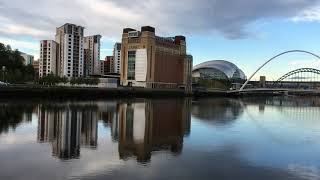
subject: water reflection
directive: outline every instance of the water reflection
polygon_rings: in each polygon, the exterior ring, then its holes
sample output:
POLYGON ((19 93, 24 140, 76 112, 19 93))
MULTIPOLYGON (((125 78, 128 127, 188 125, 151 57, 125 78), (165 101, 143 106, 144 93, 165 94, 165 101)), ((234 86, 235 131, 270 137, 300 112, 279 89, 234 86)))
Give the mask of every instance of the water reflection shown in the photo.
POLYGON ((20 102, 20 103, 9 101, 11 102, 1 102, 0 105, 0 134, 2 133, 6 133, 11 129, 13 130, 22 123, 25 122, 31 122, 32 118, 32 114, 36 106, 35 104, 24 104, 20 102))
POLYGON ((193 100, 189 99, 156 100, 146 99, 103 101, 67 102, 0 102, 0 172, 0 179, 40 179, 44 177, 50 179, 191 179, 262 179, 320 179, 320 160, 318 154, 320 150, 320 144, 318 140, 320 136, 320 98, 292 97, 275 97, 273 98, 256 98, 230 99, 222 98, 193 100))
POLYGON ((244 107, 242 106, 242 102, 236 99, 216 98, 218 99, 203 99, 195 101, 194 102, 192 108, 192 115, 198 119, 199 119, 213 125, 223 125, 234 122, 238 117, 242 115, 244 111, 244 107))
POLYGON ((186 102, 175 101, 171 102, 165 101, 157 101, 153 102, 149 101, 145 102, 123 103, 119 105, 119 114, 120 118, 119 127, 119 154, 121 159, 127 159, 128 157, 135 156, 138 162, 147 162, 150 160, 152 151, 166 150, 176 154, 181 153, 183 145, 183 137, 190 133, 190 122, 191 118, 190 113, 190 100, 183 100, 186 102))
POLYGON ((39 105, 38 112, 38 141, 42 143, 47 142, 52 143, 52 154, 57 157, 61 159, 65 159, 78 158, 80 155, 80 146, 93 148, 93 149, 97 147, 97 131, 99 116, 96 106, 92 106, 84 104, 80 105, 76 105, 65 103, 67 104, 43 105, 39 105))
POLYGON ((179 154, 182 150, 183 144, 183 136, 190 134, 190 125, 191 117, 190 113, 191 103, 190 99, 172 101, 162 100, 153 101, 149 100, 144 100, 129 102, 113 102, 89 104, 83 103, 74 104, 72 103, 46 104, 39 105, 38 110, 38 141, 41 143, 50 143, 52 147, 52 153, 55 157, 66 160, 80 157, 80 147, 84 147, 94 149, 98 146, 98 123, 100 119, 106 126, 111 128, 111 135, 113 140, 119 142, 119 154, 120 158, 125 160, 131 157, 136 157, 138 162, 147 162, 150 160, 152 151, 168 150, 173 153, 179 154))

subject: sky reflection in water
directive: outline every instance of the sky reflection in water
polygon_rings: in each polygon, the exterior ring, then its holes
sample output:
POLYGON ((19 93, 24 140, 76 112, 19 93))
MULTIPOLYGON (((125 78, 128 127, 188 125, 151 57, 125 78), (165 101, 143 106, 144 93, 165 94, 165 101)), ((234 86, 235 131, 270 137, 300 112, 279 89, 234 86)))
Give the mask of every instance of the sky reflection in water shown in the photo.
POLYGON ((80 179, 210 179, 320 179, 320 173, 320 118, 320 98, 275 97, 277 98, 268 98, 222 99, 224 98, 198 100, 186 99, 154 100, 147 99, 127 100, 70 102, 22 101, 0 101, 0 179, 67 179, 71 178, 80 179))

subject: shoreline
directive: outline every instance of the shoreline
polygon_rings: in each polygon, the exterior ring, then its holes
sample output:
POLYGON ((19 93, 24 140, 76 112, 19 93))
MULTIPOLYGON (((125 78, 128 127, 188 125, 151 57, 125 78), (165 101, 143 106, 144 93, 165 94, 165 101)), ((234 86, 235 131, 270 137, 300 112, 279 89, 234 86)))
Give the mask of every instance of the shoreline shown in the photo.
POLYGON ((232 98, 245 97, 277 96, 320 96, 320 92, 291 92, 287 93, 261 92, 233 92, 220 90, 210 91, 199 91, 195 90, 189 94, 185 93, 184 90, 176 89, 157 89, 135 88, 130 88, 124 87, 112 89, 110 88, 91 88, 69 87, 61 87, 57 86, 53 87, 15 86, 9 86, 7 87, 0 87, 0 98, 4 99, 19 98, 30 98, 53 99, 88 99, 117 98, 179 98, 190 97, 199 98, 222 97, 228 97, 232 98))

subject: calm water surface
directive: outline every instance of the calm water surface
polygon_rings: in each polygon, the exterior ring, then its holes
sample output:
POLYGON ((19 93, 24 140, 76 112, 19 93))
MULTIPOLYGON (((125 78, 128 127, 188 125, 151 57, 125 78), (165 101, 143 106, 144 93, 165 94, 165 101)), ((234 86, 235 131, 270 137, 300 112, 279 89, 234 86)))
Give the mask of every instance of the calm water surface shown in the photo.
POLYGON ((231 179, 269 179, 320 179, 320 99, 316 98, 276 97, 278 98, 218 99, 206 99, 202 100, 186 99, 157 100, 143 99, 132 100, 78 101, 53 102, 45 101, 0 101, 0 179, 26 180, 33 179, 59 180, 64 179, 115 179, 124 180, 157 179, 161 180, 172 179, 231 179))

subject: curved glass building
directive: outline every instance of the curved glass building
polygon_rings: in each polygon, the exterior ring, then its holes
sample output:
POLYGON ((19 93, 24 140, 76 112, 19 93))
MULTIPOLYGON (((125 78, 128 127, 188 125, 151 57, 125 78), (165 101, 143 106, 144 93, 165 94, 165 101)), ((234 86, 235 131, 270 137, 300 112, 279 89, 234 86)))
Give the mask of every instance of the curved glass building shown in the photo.
POLYGON ((240 69, 234 64, 230 62, 223 60, 214 60, 212 61, 208 61, 195 66, 193 69, 192 76, 195 78, 197 78, 209 80, 228 80, 232 82, 237 81, 241 81, 246 80, 246 77, 243 71, 240 69))

